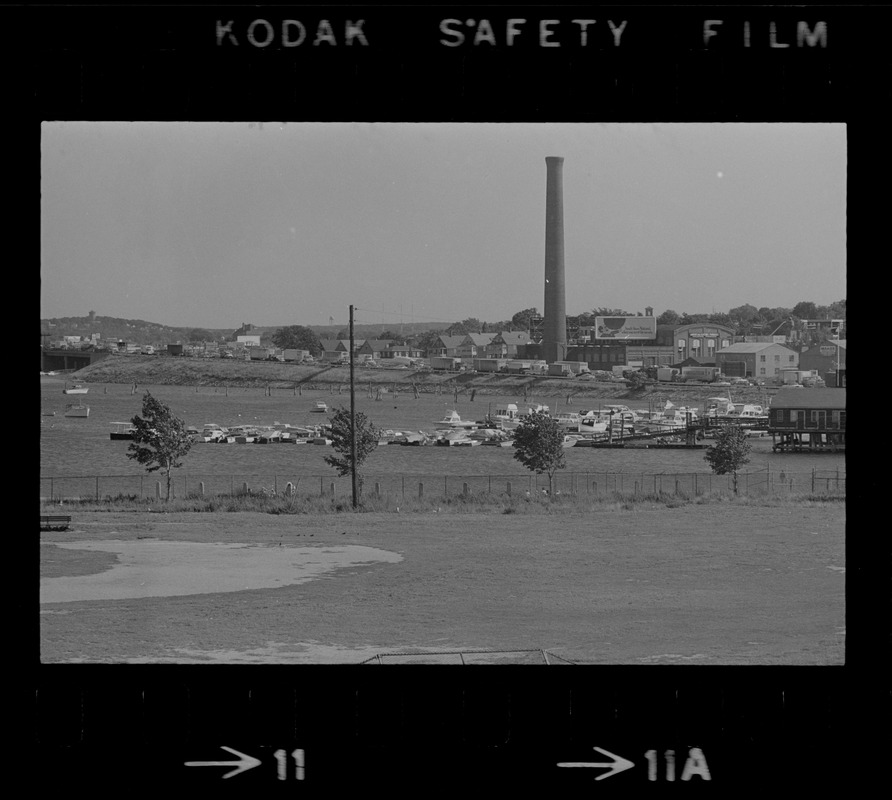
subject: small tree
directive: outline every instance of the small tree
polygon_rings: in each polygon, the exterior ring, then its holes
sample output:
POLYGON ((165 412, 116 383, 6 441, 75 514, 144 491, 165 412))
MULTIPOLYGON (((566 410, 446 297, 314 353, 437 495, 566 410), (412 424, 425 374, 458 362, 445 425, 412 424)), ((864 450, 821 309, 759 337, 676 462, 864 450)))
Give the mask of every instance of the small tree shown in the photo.
POLYGON ((704 457, 709 464, 714 474, 722 475, 729 474, 733 475, 733 486, 734 494, 738 495, 738 471, 740 467, 749 462, 749 454, 751 447, 746 432, 742 427, 735 425, 727 425, 722 427, 716 436, 715 443, 706 449, 704 457))
POLYGON ((182 420, 174 416, 169 407, 159 401, 146 390, 142 405, 142 417, 136 416, 131 419, 134 429, 133 440, 128 449, 127 457, 135 460, 146 467, 148 472, 162 470, 166 475, 167 499, 171 498, 171 470, 181 466, 181 460, 191 449, 192 441, 182 420))
POLYGON ((554 475, 557 470, 566 467, 565 453, 563 443, 565 433, 557 421, 544 412, 534 412, 524 418, 514 431, 514 458, 523 464, 526 468, 539 474, 547 474, 549 482, 549 495, 554 496, 554 475))
MULTIPOLYGON (((331 429, 332 449, 339 455, 325 456, 325 461, 337 470, 339 476, 352 474, 353 454, 353 430, 351 430, 351 415, 349 409, 343 408, 336 408, 331 418, 331 429)), ((357 484, 361 489, 362 477, 358 471, 367 458, 377 447, 381 434, 362 412, 355 412, 356 456, 357 484)))

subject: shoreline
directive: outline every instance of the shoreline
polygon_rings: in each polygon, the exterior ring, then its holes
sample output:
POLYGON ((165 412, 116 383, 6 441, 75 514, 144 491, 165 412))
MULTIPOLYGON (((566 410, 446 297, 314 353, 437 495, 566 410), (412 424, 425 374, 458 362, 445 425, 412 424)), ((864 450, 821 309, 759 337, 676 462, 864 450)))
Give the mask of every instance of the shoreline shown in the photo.
MULTIPOLYGON (((633 390, 624 384, 538 376, 517 376, 492 373, 445 373, 383 368, 372 369, 359 367, 354 369, 354 383, 358 390, 379 387, 399 386, 422 394, 441 393, 475 394, 485 396, 530 395, 538 398, 573 397, 637 402, 658 399, 670 399, 677 405, 699 405, 705 398, 733 391, 735 402, 764 403, 776 392, 776 387, 690 385, 678 384, 647 384, 643 389, 633 390)), ((44 379, 99 384, 163 385, 271 389, 314 389, 335 385, 350 385, 349 366, 316 366, 285 364, 278 362, 251 362, 164 356, 113 356, 74 372, 44 379)))

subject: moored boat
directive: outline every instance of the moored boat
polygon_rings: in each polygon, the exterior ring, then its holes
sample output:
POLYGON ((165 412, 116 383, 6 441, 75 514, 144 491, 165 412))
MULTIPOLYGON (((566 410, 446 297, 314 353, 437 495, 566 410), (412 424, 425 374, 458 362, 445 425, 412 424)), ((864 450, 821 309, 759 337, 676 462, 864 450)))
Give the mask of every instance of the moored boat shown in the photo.
POLYGON ((84 418, 89 417, 90 407, 84 404, 77 403, 79 404, 68 404, 64 415, 65 417, 80 418, 84 418))
POLYGON ((456 410, 452 410, 447 412, 445 416, 438 424, 450 428, 473 428, 477 425, 475 422, 467 420, 462 420, 460 416, 456 410))
POLYGON ((322 401, 315 401, 314 405, 310 410, 316 413, 328 413, 328 407, 326 403, 322 401))
POLYGON ((110 440, 133 440, 135 432, 135 429, 132 423, 128 422, 114 422, 110 423, 114 428, 110 433, 110 440))
POLYGON ((71 395, 76 394, 88 394, 89 388, 84 386, 80 384, 74 384, 63 389, 63 393, 71 395))

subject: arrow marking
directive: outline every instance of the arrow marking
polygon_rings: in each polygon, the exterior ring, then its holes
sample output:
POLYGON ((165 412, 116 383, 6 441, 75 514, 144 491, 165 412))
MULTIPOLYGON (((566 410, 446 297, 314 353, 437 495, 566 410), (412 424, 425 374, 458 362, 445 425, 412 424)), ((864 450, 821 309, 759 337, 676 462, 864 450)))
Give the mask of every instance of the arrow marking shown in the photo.
POLYGON ((225 780, 239 773, 258 766, 261 762, 260 760, 242 753, 234 749, 222 745, 221 748, 238 757, 239 761, 197 761, 185 762, 185 765, 190 767, 201 766, 235 766, 236 768, 222 776, 225 780))
POLYGON ((623 771, 633 767, 635 763, 597 747, 592 748, 613 761, 609 762, 558 762, 557 767, 582 767, 586 768, 605 767, 610 767, 609 771, 595 778, 595 780, 602 780, 623 771))

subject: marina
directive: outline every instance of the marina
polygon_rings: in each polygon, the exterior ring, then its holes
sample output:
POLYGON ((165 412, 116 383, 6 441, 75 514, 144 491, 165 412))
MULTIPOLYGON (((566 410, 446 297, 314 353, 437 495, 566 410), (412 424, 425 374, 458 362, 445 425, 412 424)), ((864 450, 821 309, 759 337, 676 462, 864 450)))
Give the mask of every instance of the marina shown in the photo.
MULTIPOLYGON (((230 475, 255 475, 286 476, 292 481, 304 476, 335 476, 323 457, 330 452, 323 426, 328 418, 310 410, 317 399, 334 409, 349 406, 349 395, 337 386, 304 387, 301 395, 286 389, 174 386, 146 386, 154 395, 196 431, 196 442, 176 473, 179 480, 194 481, 198 475, 209 482, 215 475, 228 482, 230 475), (249 444, 226 438, 232 427, 254 426, 258 436, 249 444), (229 448, 205 447, 225 441, 229 448)), ((510 425, 492 418, 496 410, 508 411, 514 425, 530 409, 604 411, 605 404, 587 400, 546 397, 488 396, 471 401, 468 392, 441 396, 429 392, 415 397, 410 387, 395 386, 383 402, 358 394, 355 408, 380 430, 379 445, 362 468, 370 480, 392 481, 402 475, 514 475, 524 481, 531 475, 513 457, 510 425), (446 428, 435 424, 453 410, 463 419, 482 423, 466 432, 482 445, 430 446, 446 428)), ((130 419, 141 412, 141 394, 132 394, 130 384, 104 384, 94 388, 95 399, 88 419, 65 418, 59 401, 61 377, 41 376, 40 475, 63 477, 89 474, 135 476, 138 486, 141 467, 126 457, 126 441, 109 441, 112 422, 130 419)), ((686 433, 645 432, 643 421, 634 421, 634 436, 626 426, 579 439, 574 446, 566 448, 567 473, 597 471, 621 472, 700 473, 707 471, 703 447, 658 447, 662 444, 687 444, 686 433)), ((771 434, 751 437, 752 453, 744 471, 838 470, 845 471, 845 452, 805 448, 783 452, 773 451, 771 434)), ((708 445, 715 423, 700 416, 691 444, 708 445)), ((646 400, 628 405, 629 411, 644 420, 657 403, 646 400)))

